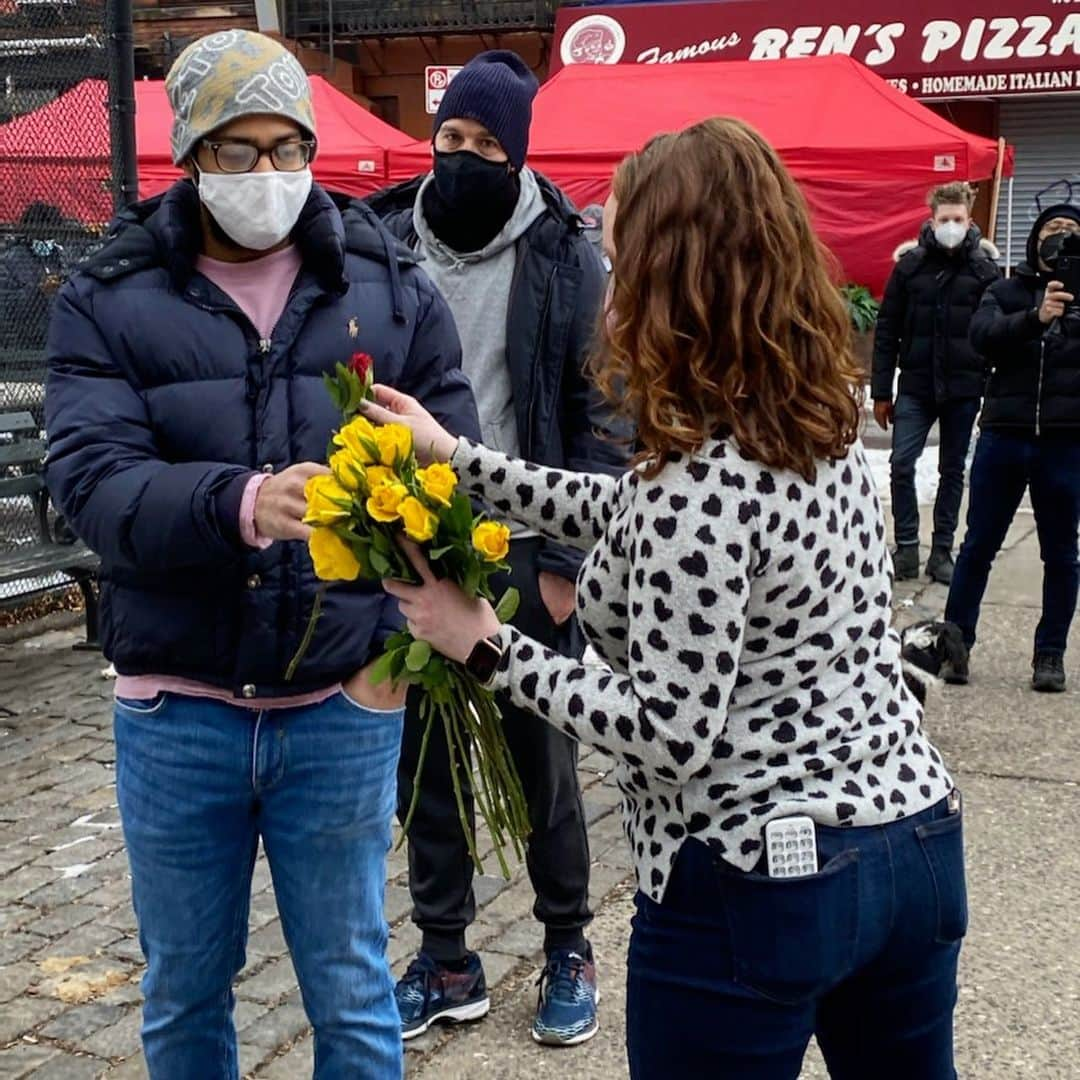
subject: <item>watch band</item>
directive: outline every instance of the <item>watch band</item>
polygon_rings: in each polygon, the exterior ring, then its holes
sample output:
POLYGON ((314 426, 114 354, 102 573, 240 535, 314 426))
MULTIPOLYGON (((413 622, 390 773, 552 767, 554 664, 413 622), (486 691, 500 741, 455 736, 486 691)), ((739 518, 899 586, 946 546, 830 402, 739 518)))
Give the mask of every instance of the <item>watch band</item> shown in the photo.
POLYGON ((498 638, 483 638, 477 642, 466 661, 464 666, 466 671, 474 678, 483 685, 490 683, 498 668, 503 658, 504 650, 498 638))

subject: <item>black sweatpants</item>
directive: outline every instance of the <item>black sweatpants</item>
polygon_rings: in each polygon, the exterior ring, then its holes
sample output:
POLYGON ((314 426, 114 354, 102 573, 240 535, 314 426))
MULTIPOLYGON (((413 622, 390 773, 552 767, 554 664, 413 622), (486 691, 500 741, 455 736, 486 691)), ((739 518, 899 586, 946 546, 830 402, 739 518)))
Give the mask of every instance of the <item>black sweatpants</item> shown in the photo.
MULTIPOLYGON (((591 920, 588 898, 590 860, 584 811, 577 775, 577 744, 540 718, 516 708, 501 694, 498 700, 508 745, 520 776, 530 811, 532 830, 527 849, 527 868, 536 896, 534 915, 545 927, 545 949, 584 948, 584 929, 591 920)), ((466 930, 476 917, 473 869, 452 786, 444 732, 434 725, 421 782, 422 793, 410 829, 408 844, 410 889, 414 905, 413 920, 422 931, 423 949, 439 963, 452 964, 466 956, 466 930)), ((556 628, 543 604, 538 589, 537 558, 543 542, 537 539, 524 539, 511 543, 511 574, 492 579, 497 597, 509 584, 520 590, 521 604, 513 625, 550 648, 571 654, 576 630, 569 624, 556 628)), ((416 694, 410 692, 398 778, 398 815, 402 821, 410 803, 423 730, 416 694)), ((471 785, 465 792, 467 815, 473 819, 471 785)))

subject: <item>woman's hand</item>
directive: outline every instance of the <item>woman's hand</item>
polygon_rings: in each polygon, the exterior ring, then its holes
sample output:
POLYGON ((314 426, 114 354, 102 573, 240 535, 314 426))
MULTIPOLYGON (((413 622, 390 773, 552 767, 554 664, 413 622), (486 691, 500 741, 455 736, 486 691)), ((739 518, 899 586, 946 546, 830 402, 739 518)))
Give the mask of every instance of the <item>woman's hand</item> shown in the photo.
POLYGON ((457 448, 458 439, 445 430, 417 400, 388 386, 376 384, 372 389, 378 403, 365 402, 361 407, 362 414, 370 421, 381 424, 397 423, 408 427, 412 432, 415 451, 418 458, 425 466, 433 461, 448 462, 457 448))
POLYGON ((397 599, 410 631, 416 639, 424 641, 448 659, 462 663, 466 661, 478 642, 497 633, 501 625, 491 605, 485 600, 468 598, 454 582, 436 579, 424 554, 415 544, 402 539, 401 545, 423 583, 419 587, 387 579, 383 584, 385 591, 397 599))

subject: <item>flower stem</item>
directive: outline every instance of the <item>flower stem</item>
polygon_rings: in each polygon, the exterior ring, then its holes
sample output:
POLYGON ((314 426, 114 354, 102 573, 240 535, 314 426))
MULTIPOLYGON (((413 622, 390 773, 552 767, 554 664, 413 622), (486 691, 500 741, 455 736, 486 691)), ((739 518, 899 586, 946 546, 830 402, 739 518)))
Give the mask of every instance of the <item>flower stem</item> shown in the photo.
POLYGON ((311 615, 304 634, 297 651, 290 662, 285 674, 285 682, 291 681, 298 667, 310 646, 313 639, 317 623, 321 613, 322 600, 325 586, 320 586, 316 591, 311 615))
POLYGON ((405 841, 418 805, 421 791, 420 782, 427 755, 429 743, 435 720, 435 712, 431 699, 425 695, 421 700, 420 711, 422 720, 426 720, 419 753, 417 765, 413 779, 413 788, 407 814, 402 826, 402 832, 394 851, 400 850, 405 841))
MULTIPOLYGON (((451 777, 460 820, 470 854, 476 867, 482 872, 482 864, 478 856, 475 839, 475 830, 471 827, 467 817, 460 778, 457 765, 453 734, 454 721, 451 706, 441 709, 449 756, 451 777)), ((464 768, 468 768, 468 762, 461 762, 464 768)))

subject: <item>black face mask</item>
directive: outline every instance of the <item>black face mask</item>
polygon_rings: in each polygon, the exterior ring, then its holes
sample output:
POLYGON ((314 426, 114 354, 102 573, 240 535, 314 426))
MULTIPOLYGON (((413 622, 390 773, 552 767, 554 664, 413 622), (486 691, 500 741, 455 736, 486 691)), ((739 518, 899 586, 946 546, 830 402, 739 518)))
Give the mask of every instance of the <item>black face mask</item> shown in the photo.
POLYGON ((1054 267, 1060 254, 1066 238, 1066 234, 1060 233, 1049 236, 1043 240, 1039 248, 1039 257, 1045 265, 1052 268, 1054 267))
POLYGON ((435 153, 434 182, 424 189, 423 210, 429 225, 437 237, 454 251, 467 253, 481 250, 500 233, 514 212, 520 195, 520 178, 507 163, 493 163, 467 150, 451 153, 435 153))
POLYGON ((508 163, 490 161, 470 151, 463 150, 450 153, 436 152, 434 168, 435 184, 443 201, 453 209, 465 213, 479 212, 491 207, 493 203, 501 206, 510 203, 511 209, 516 202, 519 190, 517 176, 508 163))

